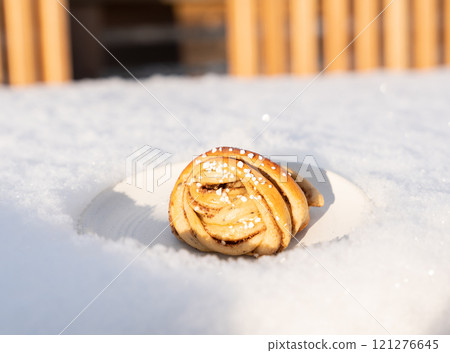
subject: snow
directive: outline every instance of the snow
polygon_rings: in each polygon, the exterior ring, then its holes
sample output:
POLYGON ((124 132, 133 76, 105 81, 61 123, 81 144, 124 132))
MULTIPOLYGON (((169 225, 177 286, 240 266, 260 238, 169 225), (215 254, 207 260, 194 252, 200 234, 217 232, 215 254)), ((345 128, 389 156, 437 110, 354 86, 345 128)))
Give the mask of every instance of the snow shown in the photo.
POLYGON ((63 333, 281 333, 292 334, 389 333, 450 333, 450 239, 450 165, 448 155, 450 132, 450 69, 423 72, 326 75, 318 80, 277 118, 279 114, 312 79, 288 77, 245 79, 216 76, 188 78, 154 76, 142 82, 182 124, 178 122, 136 82, 116 78, 57 86, 36 86, 25 88, 0 87, 0 333, 59 333, 127 266, 117 278, 63 333), (76 232, 76 224, 83 209, 100 191, 125 179, 125 157, 147 144, 173 154, 173 162, 185 161, 215 146, 234 146, 266 155, 298 155, 300 161, 307 155, 313 155, 320 167, 341 174, 361 188, 371 200, 372 210, 365 223, 342 240, 314 246, 306 250, 297 246, 274 257, 234 258, 201 253, 185 248, 179 250, 160 244, 148 246, 130 238, 114 240, 76 232), (269 123, 267 130, 252 143, 253 138, 269 123), (181 126, 186 125, 199 143, 181 126))

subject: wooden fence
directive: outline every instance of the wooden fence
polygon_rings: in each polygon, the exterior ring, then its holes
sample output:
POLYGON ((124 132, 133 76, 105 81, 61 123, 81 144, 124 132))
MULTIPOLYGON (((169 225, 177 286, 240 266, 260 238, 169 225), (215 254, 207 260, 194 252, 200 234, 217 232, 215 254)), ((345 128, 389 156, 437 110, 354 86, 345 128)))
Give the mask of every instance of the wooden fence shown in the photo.
POLYGON ((427 68, 450 63, 450 0, 226 0, 228 36, 228 60, 231 74, 246 76, 261 74, 310 74, 324 69, 331 70, 365 70, 383 67, 392 69, 427 68))
POLYGON ((68 16, 61 4, 67 6, 67 0, 59 0, 60 4, 54 0, 0 0, 0 13, 2 20, 2 26, 5 35, 0 37, 0 83, 5 80, 3 73, 7 71, 9 83, 14 85, 29 84, 37 81, 52 82, 59 82, 71 79, 71 64, 69 44, 69 29, 68 16), (4 38, 6 43, 2 43, 4 38))
MULTIPOLYGON (((450 63, 450 0, 223 0, 226 14, 227 57, 229 72, 234 75, 247 76, 262 74, 309 74, 323 70, 366 70, 382 67, 395 69, 428 68, 450 63)), ((69 15, 61 5, 68 6, 69 0, 0 0, 0 83, 5 81, 4 72, 8 72, 8 83, 13 84, 26 84, 38 81, 55 82, 70 80, 72 67, 70 53, 69 15)))

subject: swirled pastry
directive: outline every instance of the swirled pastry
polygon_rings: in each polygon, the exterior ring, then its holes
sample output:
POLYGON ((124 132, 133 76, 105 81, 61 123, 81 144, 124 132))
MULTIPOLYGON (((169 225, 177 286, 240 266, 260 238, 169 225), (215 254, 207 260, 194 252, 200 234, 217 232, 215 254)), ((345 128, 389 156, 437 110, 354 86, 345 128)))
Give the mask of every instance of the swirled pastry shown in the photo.
POLYGON ((200 251, 211 251, 231 255, 261 255, 274 254, 286 248, 294 235, 309 223, 309 206, 323 206, 323 197, 305 178, 297 183, 297 175, 294 171, 286 170, 270 160, 256 153, 230 147, 219 147, 211 150, 196 158, 183 170, 176 183, 171 195, 169 209, 169 218, 173 233, 181 240, 200 251))

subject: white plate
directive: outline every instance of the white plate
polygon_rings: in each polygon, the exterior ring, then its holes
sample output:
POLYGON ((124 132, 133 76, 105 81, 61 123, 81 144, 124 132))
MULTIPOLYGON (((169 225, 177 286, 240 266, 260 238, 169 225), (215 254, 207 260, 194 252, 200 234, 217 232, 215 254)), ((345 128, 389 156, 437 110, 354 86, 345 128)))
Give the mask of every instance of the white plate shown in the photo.
MULTIPOLYGON (((78 231, 83 234, 93 233, 105 238, 116 239, 127 237, 135 239, 146 245, 152 242, 152 246, 156 244, 161 244, 178 249, 183 248, 188 248, 196 252, 173 236, 170 229, 168 219, 168 202, 174 183, 187 163, 178 163, 171 166, 171 178, 160 186, 156 186, 153 193, 129 184, 124 181, 103 191, 94 198, 81 214, 78 224, 78 231)), ((350 234, 363 220, 369 205, 369 201, 366 195, 356 186, 349 181, 333 172, 322 170, 326 181, 321 183, 311 180, 323 195, 325 200, 325 206, 320 208, 310 207, 310 222, 306 229, 297 234, 296 238, 306 246, 330 241, 350 234)), ((301 165, 293 163, 288 166, 298 171, 301 165)), ((292 240, 289 249, 298 245, 298 241, 292 240)), ((138 174, 138 178, 143 176, 138 174)))

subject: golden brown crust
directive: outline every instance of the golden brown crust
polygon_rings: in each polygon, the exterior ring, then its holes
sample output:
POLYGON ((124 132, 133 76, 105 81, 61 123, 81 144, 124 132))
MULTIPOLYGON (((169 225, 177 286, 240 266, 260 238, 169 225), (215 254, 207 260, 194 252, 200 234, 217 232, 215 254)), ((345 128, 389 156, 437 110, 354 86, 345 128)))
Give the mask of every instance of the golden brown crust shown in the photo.
MULTIPOLYGON (((192 247, 202 251, 212 251, 232 255, 248 254, 253 255, 273 254, 286 248, 292 236, 305 227, 309 221, 308 198, 289 172, 270 160, 254 152, 231 147, 218 147, 207 152, 193 160, 181 173, 171 194, 169 210, 169 217, 173 233, 192 247)), ((318 205, 320 193, 309 183, 303 183, 307 193, 313 196, 314 203, 318 205)))
POLYGON ((297 183, 300 187, 304 193, 308 203, 308 206, 317 207, 322 207, 324 204, 324 200, 323 196, 306 178, 298 177, 298 173, 290 169, 288 169, 292 177, 297 183))

